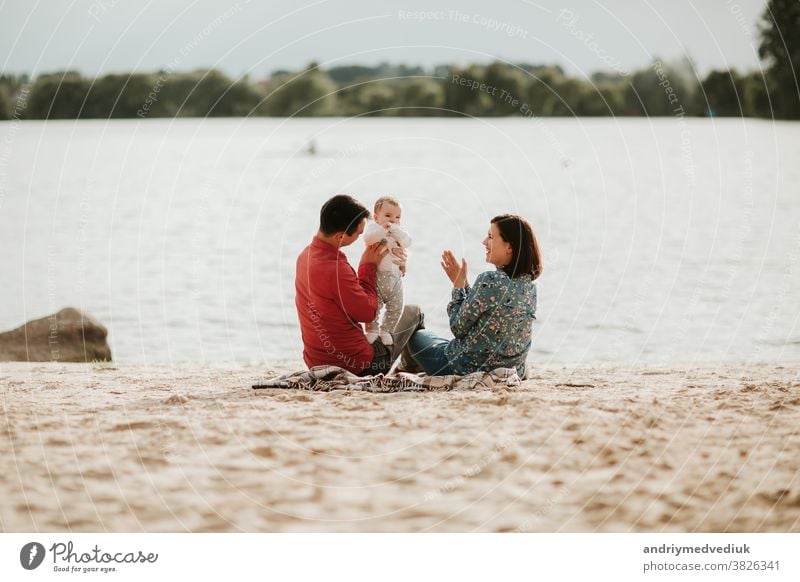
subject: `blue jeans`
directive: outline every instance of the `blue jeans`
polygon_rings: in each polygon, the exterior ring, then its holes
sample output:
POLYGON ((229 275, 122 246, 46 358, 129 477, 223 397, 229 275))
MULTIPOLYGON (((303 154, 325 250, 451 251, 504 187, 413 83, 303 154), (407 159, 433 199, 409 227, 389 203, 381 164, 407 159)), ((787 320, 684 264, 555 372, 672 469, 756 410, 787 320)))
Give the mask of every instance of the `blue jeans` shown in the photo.
POLYGON ((424 371, 427 375, 450 375, 455 374, 447 357, 446 352, 447 347, 451 341, 440 337, 431 331, 426 329, 418 329, 411 338, 408 343, 409 353, 424 371))
MULTIPOLYGON (((418 329, 407 343, 409 353, 427 375, 439 376, 444 375, 459 375, 453 368, 446 354, 446 350, 452 340, 445 339, 426 329, 418 329)), ((526 364, 517 367, 518 374, 524 379, 526 374, 526 364)), ((479 371, 482 367, 474 370, 466 369, 464 373, 479 371)))

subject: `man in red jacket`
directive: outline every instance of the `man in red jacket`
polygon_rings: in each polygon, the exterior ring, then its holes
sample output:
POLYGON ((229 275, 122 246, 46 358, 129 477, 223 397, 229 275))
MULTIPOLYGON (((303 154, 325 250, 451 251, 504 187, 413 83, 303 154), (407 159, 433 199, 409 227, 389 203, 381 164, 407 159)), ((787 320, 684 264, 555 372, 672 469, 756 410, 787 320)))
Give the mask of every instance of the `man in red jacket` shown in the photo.
POLYGON ((361 257, 357 275, 340 249, 353 243, 359 238, 370 215, 367 209, 350 196, 338 194, 326 202, 321 209, 319 230, 310 244, 299 255, 296 266, 296 304, 304 347, 303 356, 307 366, 336 365, 357 374, 375 374, 388 372, 397 357, 404 353, 404 364, 413 366, 413 359, 407 355, 406 344, 415 331, 424 327, 424 319, 417 305, 406 305, 393 335, 393 345, 388 347, 379 341, 369 344, 359 322, 373 322, 377 309, 377 294, 376 279, 377 265, 389 250, 381 242, 367 247, 361 257))

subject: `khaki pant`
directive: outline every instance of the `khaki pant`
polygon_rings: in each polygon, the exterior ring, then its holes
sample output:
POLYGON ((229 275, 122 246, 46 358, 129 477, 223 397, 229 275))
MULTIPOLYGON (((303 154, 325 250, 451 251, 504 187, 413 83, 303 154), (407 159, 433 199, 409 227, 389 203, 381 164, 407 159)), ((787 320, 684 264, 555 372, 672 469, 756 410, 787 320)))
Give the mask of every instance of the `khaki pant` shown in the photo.
POLYGON ((385 271, 377 271, 377 280, 378 304, 375 320, 367 325, 367 331, 371 331, 375 332, 382 331, 393 333, 398 325, 402 314, 404 299, 402 277, 399 272, 385 271), (383 322, 380 321, 380 314, 385 305, 383 322))
POLYGON ((369 375, 386 374, 391 368, 396 359, 402 355, 404 362, 414 362, 408 351, 408 343, 413 334, 419 329, 424 329, 424 315, 417 305, 406 305, 403 310, 395 329, 392 333, 393 346, 386 346, 378 339, 372 344, 374 351, 374 356, 369 366, 360 375, 369 375))

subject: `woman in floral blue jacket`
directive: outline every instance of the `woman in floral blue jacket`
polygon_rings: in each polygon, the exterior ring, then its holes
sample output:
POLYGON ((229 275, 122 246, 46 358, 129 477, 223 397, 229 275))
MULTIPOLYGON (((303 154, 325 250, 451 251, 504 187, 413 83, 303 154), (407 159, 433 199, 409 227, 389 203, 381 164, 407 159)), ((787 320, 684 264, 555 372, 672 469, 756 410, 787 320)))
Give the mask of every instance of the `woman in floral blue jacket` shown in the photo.
POLYGON ((534 233, 528 221, 517 215, 500 215, 491 220, 489 232, 483 244, 486 249, 486 261, 494 265, 497 270, 484 272, 478 276, 473 286, 469 285, 467 278, 467 263, 463 258, 459 264, 451 251, 443 252, 441 265, 453 284, 452 299, 447 308, 453 339, 448 341, 425 329, 418 330, 411 339, 408 346, 410 355, 428 375, 465 374, 481 370, 491 370, 501 367, 515 367, 522 378, 525 373, 525 361, 531 346, 532 323, 535 318, 537 299, 536 280, 542 272, 541 253, 534 233))

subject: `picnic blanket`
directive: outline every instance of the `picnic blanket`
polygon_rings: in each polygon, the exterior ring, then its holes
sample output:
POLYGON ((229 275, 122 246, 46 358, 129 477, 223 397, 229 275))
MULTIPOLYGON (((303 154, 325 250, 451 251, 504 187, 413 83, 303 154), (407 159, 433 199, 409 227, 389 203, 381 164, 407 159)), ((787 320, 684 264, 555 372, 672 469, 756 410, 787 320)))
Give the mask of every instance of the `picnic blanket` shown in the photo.
POLYGON ((522 384, 515 368, 500 368, 487 372, 477 372, 462 376, 451 375, 443 376, 431 376, 402 372, 391 375, 359 376, 335 366, 317 366, 307 370, 290 373, 275 377, 253 385, 253 389, 279 388, 288 389, 300 389, 326 392, 336 390, 364 391, 381 393, 386 392, 414 392, 468 390, 485 389, 495 387, 517 387, 522 384))

